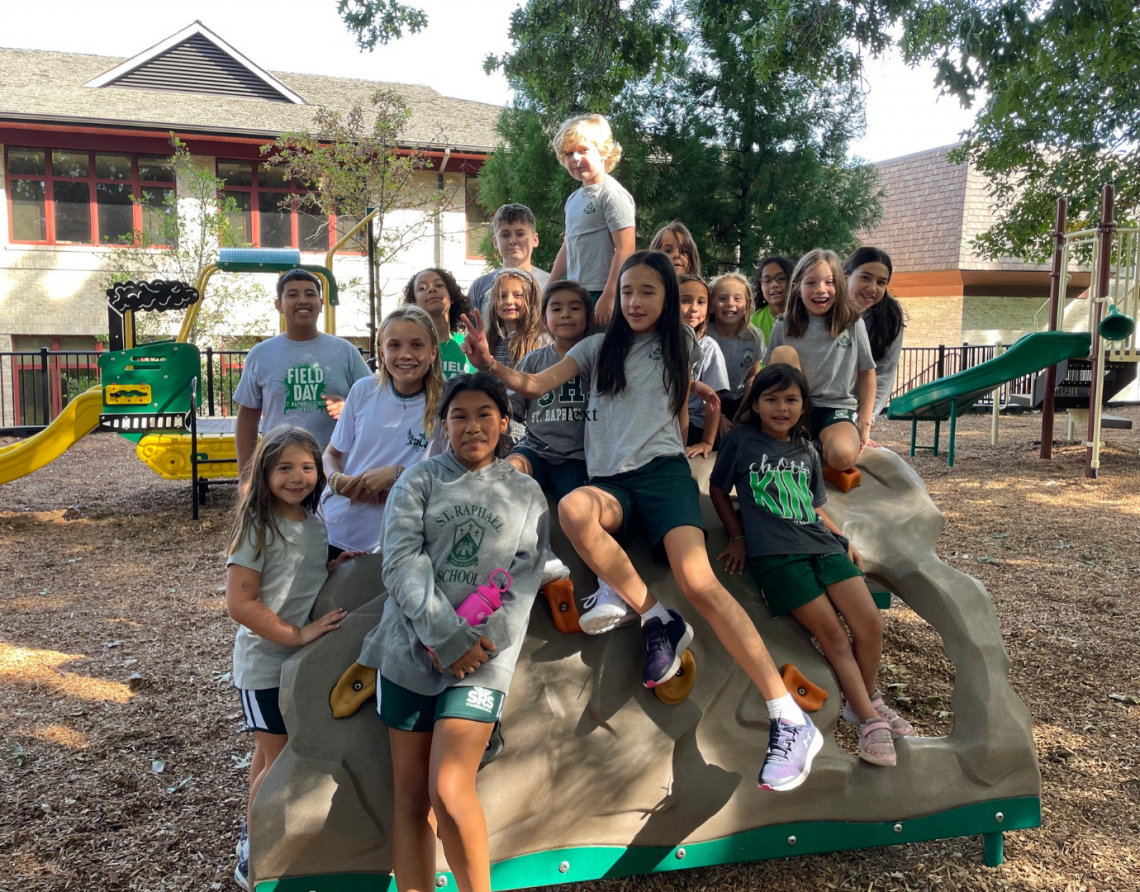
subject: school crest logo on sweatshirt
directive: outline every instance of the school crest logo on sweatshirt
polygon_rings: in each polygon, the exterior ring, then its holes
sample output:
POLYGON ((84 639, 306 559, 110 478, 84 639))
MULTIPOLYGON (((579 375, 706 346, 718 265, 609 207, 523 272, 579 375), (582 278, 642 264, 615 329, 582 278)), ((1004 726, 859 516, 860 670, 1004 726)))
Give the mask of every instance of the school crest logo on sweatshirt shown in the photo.
POLYGON ((452 550, 446 560, 447 563, 460 567, 469 567, 477 563, 479 549, 483 540, 485 529, 473 520, 469 520, 457 526, 455 530, 452 550))

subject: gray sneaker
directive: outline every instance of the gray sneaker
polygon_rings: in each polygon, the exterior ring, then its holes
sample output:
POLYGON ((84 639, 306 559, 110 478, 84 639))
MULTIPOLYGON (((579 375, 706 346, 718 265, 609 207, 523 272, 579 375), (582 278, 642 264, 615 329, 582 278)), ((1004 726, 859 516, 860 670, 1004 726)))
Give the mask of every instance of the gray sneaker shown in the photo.
POLYGON ((603 634, 638 619, 637 615, 629 606, 611 587, 599 580, 599 587, 597 591, 583 600, 582 605, 584 611, 579 618, 579 625, 585 634, 596 635, 603 634))
POLYGON ((788 791, 800 786, 808 777, 813 759, 823 746, 823 737, 805 714, 806 725, 798 726, 784 719, 772 719, 770 723, 770 734, 767 752, 758 780, 761 790, 788 791))

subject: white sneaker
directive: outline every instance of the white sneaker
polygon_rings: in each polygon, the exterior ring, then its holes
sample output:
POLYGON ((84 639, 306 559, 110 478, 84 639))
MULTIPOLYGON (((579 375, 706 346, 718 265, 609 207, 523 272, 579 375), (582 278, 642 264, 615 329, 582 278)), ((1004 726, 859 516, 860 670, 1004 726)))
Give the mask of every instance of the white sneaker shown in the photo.
POLYGON ((555 556, 551 555, 546 562, 540 582, 540 588, 550 582, 564 580, 569 578, 571 574, 570 569, 555 556))
POLYGON ((637 615, 617 593, 600 579, 598 591, 584 599, 582 606, 587 611, 580 615, 579 622, 582 631, 591 635, 603 634, 636 619, 637 615))

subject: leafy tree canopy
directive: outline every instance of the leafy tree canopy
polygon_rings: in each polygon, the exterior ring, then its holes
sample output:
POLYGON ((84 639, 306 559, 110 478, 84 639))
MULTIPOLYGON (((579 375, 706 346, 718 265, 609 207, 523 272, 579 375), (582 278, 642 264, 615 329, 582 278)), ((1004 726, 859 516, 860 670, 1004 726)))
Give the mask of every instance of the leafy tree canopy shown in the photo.
POLYGON ((337 9, 361 50, 372 50, 402 36, 405 28, 411 33, 416 33, 426 27, 429 18, 421 9, 395 0, 337 0, 337 9))

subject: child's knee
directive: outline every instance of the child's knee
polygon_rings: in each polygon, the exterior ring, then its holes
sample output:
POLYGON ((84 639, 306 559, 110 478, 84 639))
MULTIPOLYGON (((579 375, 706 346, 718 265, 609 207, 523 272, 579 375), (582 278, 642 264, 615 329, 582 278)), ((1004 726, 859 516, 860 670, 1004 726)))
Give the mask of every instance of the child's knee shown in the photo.
POLYGON ((396 784, 393 790, 393 809, 397 820, 422 823, 428 821, 433 805, 429 790, 417 786, 396 784))
POLYGON ((558 504, 558 512, 560 524, 564 532, 568 535, 586 525, 594 516, 593 508, 588 494, 578 490, 574 490, 560 500, 558 504))
POLYGON ((784 363, 799 369, 801 368, 798 353, 795 348, 787 345, 783 345, 773 348, 768 364, 771 365, 779 363, 784 363))
POLYGON ((526 475, 531 476, 532 472, 531 466, 525 457, 517 453, 511 453, 506 457, 506 461, 514 467, 518 471, 526 475))
POLYGON ((846 631, 840 623, 837 621, 820 628, 813 630, 813 634, 820 646, 828 657, 833 659, 837 657, 843 658, 852 656, 851 642, 846 631))
POLYGON ((447 770, 446 768, 434 773, 429 783, 429 800, 437 815, 453 816, 463 812, 465 804, 470 796, 474 795, 474 785, 464 772, 447 770))
POLYGON ((707 575, 702 572, 681 574, 678 581, 683 594, 694 609, 703 616, 715 615, 725 609, 727 599, 731 597, 717 579, 710 569, 707 575))
POLYGON ((824 458, 827 466, 838 471, 844 471, 853 467, 859 453, 857 436, 854 442, 848 442, 848 438, 837 438, 824 445, 824 458))

